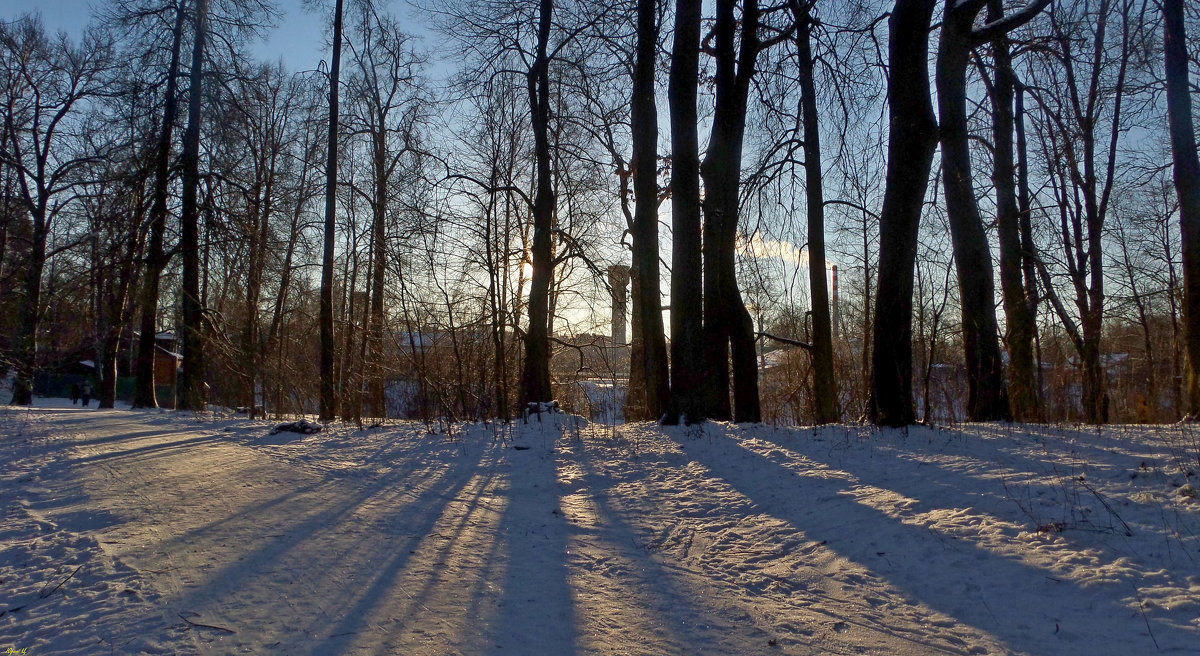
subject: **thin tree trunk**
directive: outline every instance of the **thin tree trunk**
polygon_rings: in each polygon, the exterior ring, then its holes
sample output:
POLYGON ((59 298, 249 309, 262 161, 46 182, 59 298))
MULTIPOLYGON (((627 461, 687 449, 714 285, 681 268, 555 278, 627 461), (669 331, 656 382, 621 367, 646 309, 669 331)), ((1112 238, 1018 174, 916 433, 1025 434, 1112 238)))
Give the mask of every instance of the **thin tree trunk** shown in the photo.
POLYGON ((1037 313, 1040 302, 1035 257, 1035 246, 1033 242, 1031 195, 1029 184, 1027 139, 1024 124, 1024 86, 1014 79, 1015 93, 1014 116, 1014 129, 1018 159, 1016 178, 1017 190, 1018 224, 1025 297, 1024 301, 1027 309, 1033 346, 1033 416, 1021 420, 1028 421, 1041 421, 1045 419, 1041 395, 1042 385, 1037 328, 1037 313))
POLYGON ((257 362, 259 329, 257 313, 258 303, 261 294, 262 272, 261 244, 266 242, 266 217, 263 217, 263 231, 259 227, 259 213, 263 212, 260 186, 257 182, 252 186, 247 218, 248 256, 245 304, 245 321, 242 331, 243 382, 242 403, 248 410, 249 419, 255 418, 255 386, 258 370, 257 362))
POLYGON ((1186 415, 1190 420, 1200 418, 1200 159, 1197 154, 1189 85, 1188 58, 1183 6, 1183 0, 1163 0, 1164 34, 1168 114, 1173 157, 1174 184, 1178 195, 1182 240, 1185 340, 1187 363, 1186 415))
MULTIPOLYGON (((992 120, 994 151, 993 182, 996 194, 997 232, 1000 250, 999 267, 1003 301, 1006 319, 1006 339, 1009 355, 1009 389, 1013 417, 1019 421, 1034 421, 1037 417, 1037 394, 1034 365, 1033 340, 1035 327, 1023 280, 1024 262, 1021 239, 1021 210, 1017 199, 1015 157, 1013 144, 1014 126, 1013 110, 1015 79, 1007 35, 999 35, 992 43, 995 71, 992 104, 992 120)), ((988 8, 988 22, 999 20, 1003 15, 1003 0, 990 0, 988 8)))
POLYGON ((381 115, 378 119, 378 131, 374 134, 373 153, 375 180, 375 196, 373 200, 372 244, 373 250, 369 328, 367 332, 367 346, 363 366, 364 374, 369 376, 369 407, 373 416, 386 417, 384 392, 385 384, 381 362, 383 357, 384 289, 386 266, 386 227, 388 178, 384 119, 381 115))
POLYGON ((878 425, 899 426, 915 423, 912 390, 912 318, 915 265, 918 229, 938 135, 930 94, 930 83, 927 64, 928 36, 935 0, 897 0, 889 21, 889 72, 888 89, 890 130, 885 192, 880 219, 878 278, 873 334, 872 366, 872 385, 869 409, 870 419, 878 425))
MULTIPOLYGON (((486 219, 485 234, 485 255, 489 277, 487 297, 489 306, 490 331, 492 343, 492 405, 495 416, 504 421, 511 419, 508 406, 506 328, 503 299, 507 270, 503 263, 507 258, 507 232, 500 234, 496 192, 491 191, 485 214, 486 219)), ((499 178, 499 166, 494 158, 491 167, 489 185, 492 190, 497 189, 499 178)))
POLYGON ((335 348, 333 298, 333 277, 336 230, 336 197, 338 157, 339 87, 342 34, 343 0, 336 0, 334 18, 333 45, 329 78, 329 104, 323 253, 320 298, 320 397, 319 418, 323 421, 332 420, 336 415, 335 348))
POLYGON ((108 305, 104 311, 106 320, 98 323, 98 339, 97 367, 101 374, 100 387, 98 391, 99 408, 110 409, 115 407, 117 392, 117 361, 121 335, 129 324, 133 313, 130 301, 130 291, 134 284, 137 263, 136 256, 139 249, 139 232, 137 228, 144 218, 144 203, 141 189, 135 196, 131 213, 133 220, 125 235, 119 260, 115 265, 116 273, 115 280, 107 280, 108 292, 99 299, 108 305))
POLYGON ((357 222, 352 209, 350 223, 347 231, 343 263, 342 279, 344 284, 338 316, 338 320, 341 326, 342 345, 336 378, 339 382, 338 410, 343 420, 349 422, 354 420, 355 411, 350 400, 359 395, 356 389, 358 383, 354 353, 354 344, 358 318, 356 293, 360 263, 357 244, 357 222))
POLYGON ((813 326, 811 357, 813 365, 813 382, 816 411, 815 421, 819 424, 833 423, 840 420, 840 414, 833 358, 833 338, 826 273, 825 224, 820 136, 813 57, 811 49, 811 31, 814 25, 809 9, 803 16, 796 16, 798 25, 795 40, 797 48, 802 117, 804 126, 804 147, 810 290, 813 326))
POLYGON ((134 408, 158 408, 154 376, 158 309, 161 274, 167 263, 164 247, 170 174, 170 157, 173 131, 176 120, 178 102, 178 84, 185 14, 184 1, 180 0, 173 29, 171 55, 168 67, 164 100, 163 118, 155 154, 154 171, 154 185, 145 262, 145 275, 140 294, 141 322, 135 371, 134 408))
POLYGON ((183 371, 177 408, 188 410, 204 410, 206 403, 206 377, 204 311, 200 294, 199 207, 198 197, 199 175, 199 157, 203 91, 203 70, 207 25, 208 0, 197 0, 194 18, 194 40, 189 80, 188 123, 185 133, 181 158, 183 177, 180 250, 183 260, 182 303, 182 339, 183 371))
POLYGON ((1155 351, 1152 338, 1151 309, 1147 307, 1146 299, 1139 289, 1137 272, 1130 255, 1128 241, 1126 240, 1123 227, 1119 226, 1122 261, 1130 288, 1131 298, 1137 313, 1139 327, 1141 327, 1146 364, 1146 394, 1147 406, 1151 414, 1147 416, 1137 416, 1138 421, 1147 421, 1157 424, 1159 411, 1162 405, 1159 401, 1158 378, 1156 374, 1155 351))

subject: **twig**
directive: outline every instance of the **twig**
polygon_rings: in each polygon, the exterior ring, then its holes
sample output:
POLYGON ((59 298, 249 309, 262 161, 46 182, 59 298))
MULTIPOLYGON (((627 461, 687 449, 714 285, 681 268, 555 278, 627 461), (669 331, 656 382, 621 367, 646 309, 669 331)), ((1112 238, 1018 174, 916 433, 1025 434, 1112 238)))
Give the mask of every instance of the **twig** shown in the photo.
POLYGON ((235 635, 236 631, 228 628, 191 621, 181 613, 177 615, 187 624, 192 627, 213 629, 235 635))
POLYGON ((801 348, 811 352, 813 348, 812 344, 798 340, 793 339, 780 336, 765 332, 758 332, 754 334, 759 338, 765 338, 780 342, 789 345, 801 348))
POLYGON ((1109 513, 1119 521, 1125 527, 1125 535, 1129 537, 1133 536, 1133 532, 1131 528, 1120 516, 1108 502, 1103 495, 1087 483, 1083 476, 1079 476, 1076 480, 1087 490, 1095 496, 1109 513))
POLYGON ((1144 602, 1137 587, 1131 581, 1131 587, 1133 587, 1135 593, 1135 597, 1138 603, 1138 607, 1150 637, 1157 650, 1161 650, 1161 647, 1157 641, 1152 628, 1146 615, 1144 606, 1144 602))
POLYGON ((70 574, 50 590, 43 589, 39 596, 40 599, 44 599, 50 596, 72 578, 73 578, 78 571, 82 568, 82 564, 75 568, 70 574))

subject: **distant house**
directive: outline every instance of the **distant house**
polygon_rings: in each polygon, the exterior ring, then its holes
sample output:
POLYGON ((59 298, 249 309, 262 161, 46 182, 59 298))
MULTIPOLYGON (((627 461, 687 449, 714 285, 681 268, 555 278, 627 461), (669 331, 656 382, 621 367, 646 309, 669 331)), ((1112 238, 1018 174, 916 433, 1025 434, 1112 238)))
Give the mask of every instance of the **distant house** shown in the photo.
POLYGON ((165 407, 174 407, 176 385, 183 358, 179 351, 179 341, 175 334, 168 331, 155 334, 154 377, 156 396, 160 404, 165 407))
POLYGON ((154 377, 156 385, 174 388, 177 378, 177 374, 182 362, 182 355, 178 353, 178 340, 174 333, 164 331, 155 335, 154 377))

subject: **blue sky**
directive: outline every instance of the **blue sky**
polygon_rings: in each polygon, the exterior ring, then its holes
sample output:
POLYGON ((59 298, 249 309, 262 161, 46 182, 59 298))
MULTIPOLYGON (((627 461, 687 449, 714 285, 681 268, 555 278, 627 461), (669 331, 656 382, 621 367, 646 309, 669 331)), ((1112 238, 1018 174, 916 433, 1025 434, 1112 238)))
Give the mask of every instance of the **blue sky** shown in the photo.
MULTIPOLYGON (((332 1, 317 3, 319 14, 300 0, 274 0, 281 13, 277 28, 270 33, 266 41, 257 45, 256 50, 261 58, 272 60, 282 57, 291 70, 305 70, 315 68, 321 60, 327 56, 322 27, 327 18, 324 14, 332 12, 332 1)), ((87 23, 92 13, 92 7, 104 4, 106 0, 0 0, 0 20, 10 20, 23 12, 39 10, 47 27, 53 30, 65 30, 77 36, 87 23)), ((390 9, 402 16, 410 14, 407 4, 401 0, 392 0, 390 9)), ((411 33, 421 33, 414 25, 407 30, 411 33)))

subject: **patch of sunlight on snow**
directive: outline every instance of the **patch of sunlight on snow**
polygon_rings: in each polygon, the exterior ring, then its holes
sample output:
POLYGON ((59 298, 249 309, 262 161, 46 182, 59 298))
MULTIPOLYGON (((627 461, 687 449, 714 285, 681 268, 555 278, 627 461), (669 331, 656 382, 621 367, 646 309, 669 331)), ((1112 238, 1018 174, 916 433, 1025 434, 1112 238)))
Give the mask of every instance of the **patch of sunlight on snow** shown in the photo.
POLYGON ((482 644, 484 637, 480 636, 497 622, 497 609, 486 602, 504 588, 509 555, 502 552, 507 540, 501 539, 502 520, 510 503, 508 478, 502 475, 481 473, 473 476, 444 506, 440 516, 411 552, 408 561, 383 594, 393 602, 377 604, 371 617, 365 618, 363 625, 389 626, 395 624, 420 628, 420 633, 407 637, 416 640, 418 635, 444 634, 449 645, 482 644), (471 618, 471 621, 449 621, 445 618, 471 618))

